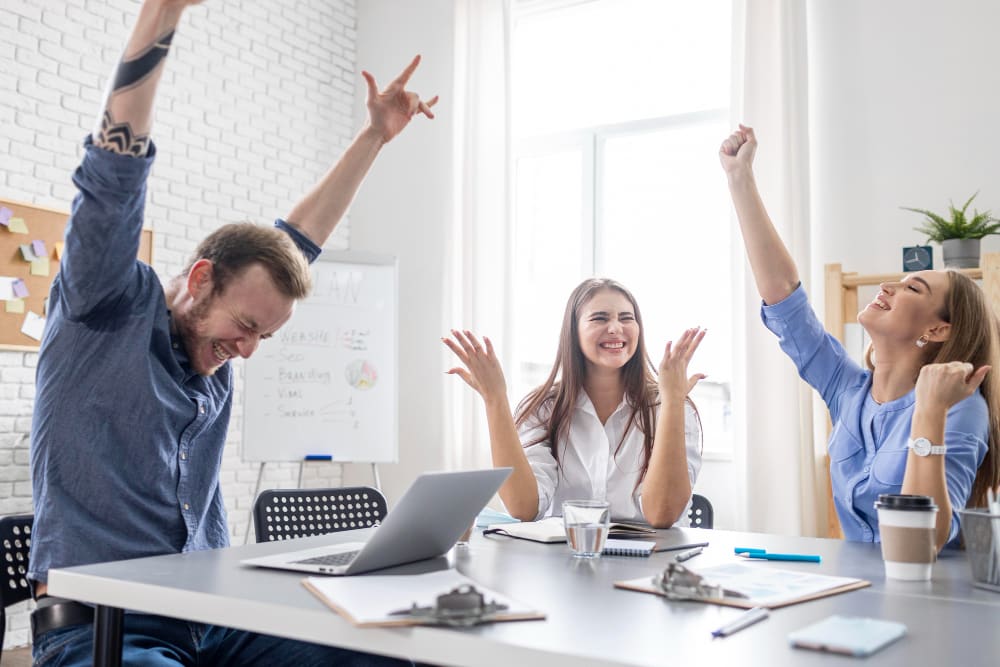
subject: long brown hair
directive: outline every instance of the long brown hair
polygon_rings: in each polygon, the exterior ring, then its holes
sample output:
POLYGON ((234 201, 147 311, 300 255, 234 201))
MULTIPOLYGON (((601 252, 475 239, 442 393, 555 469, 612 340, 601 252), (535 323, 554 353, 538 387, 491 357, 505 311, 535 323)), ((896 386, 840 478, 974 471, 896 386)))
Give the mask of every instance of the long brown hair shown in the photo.
MULTIPOLYGON (((519 404, 515 412, 515 426, 520 427, 540 413, 543 408, 551 406, 551 411, 544 423, 544 433, 534 440, 523 444, 525 448, 546 441, 551 443, 552 456, 559 462, 558 442, 567 440, 573 410, 582 391, 587 368, 585 357, 579 343, 579 311, 598 291, 613 290, 623 295, 631 304, 639 332, 635 353, 621 369, 627 401, 632 411, 621 440, 615 450, 616 457, 630 429, 637 423, 644 437, 642 462, 638 482, 642 481, 647 471, 655 434, 655 408, 660 403, 655 368, 646 350, 644 329, 640 310, 634 297, 625 287, 616 281, 604 278, 593 278, 582 281, 571 293, 566 304, 555 363, 546 380, 526 396, 519 404)), ((693 401, 685 399, 694 408, 693 401)))
MULTIPOLYGON (((951 325, 949 338, 943 342, 927 344, 924 349, 923 365, 956 361, 970 363, 975 369, 987 364, 993 367, 979 387, 987 406, 989 423, 987 452, 977 471, 967 504, 968 507, 984 507, 986 503, 986 490, 1000 485, 1000 373, 1000 324, 982 289, 971 279, 958 271, 948 270, 949 286, 943 309, 937 316, 951 325)), ((865 358, 869 369, 874 369, 872 350, 870 346, 865 358)))

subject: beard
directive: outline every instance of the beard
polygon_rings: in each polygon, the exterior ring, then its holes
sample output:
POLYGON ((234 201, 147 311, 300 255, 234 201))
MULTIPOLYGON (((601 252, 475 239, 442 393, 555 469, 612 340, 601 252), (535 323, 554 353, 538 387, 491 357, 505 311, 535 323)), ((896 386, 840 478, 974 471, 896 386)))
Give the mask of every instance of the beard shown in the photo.
POLYGON ((204 323, 208 320, 209 312, 214 297, 209 297, 201 301, 194 303, 186 316, 178 316, 175 321, 178 337, 188 356, 189 362, 196 373, 203 376, 212 376, 225 362, 206 367, 202 361, 205 353, 202 349, 207 350, 209 354, 213 354, 213 349, 212 339, 206 335, 204 323))

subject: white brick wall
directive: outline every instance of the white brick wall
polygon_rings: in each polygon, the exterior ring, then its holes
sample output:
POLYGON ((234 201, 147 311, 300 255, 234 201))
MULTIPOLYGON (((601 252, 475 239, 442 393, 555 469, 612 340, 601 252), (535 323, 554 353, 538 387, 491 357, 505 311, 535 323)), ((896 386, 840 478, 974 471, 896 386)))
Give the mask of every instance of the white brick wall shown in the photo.
MULTIPOLYGON (((163 280, 181 270, 197 241, 221 223, 247 219, 265 223, 286 214, 300 195, 325 172, 353 137, 352 108, 355 85, 355 0, 270 0, 266 2, 217 2, 191 8, 176 34, 158 99, 154 137, 159 151, 149 188, 146 224, 155 230, 154 265, 163 280)), ((0 185, 1 197, 68 210, 74 191, 69 176, 80 158, 80 141, 94 124, 109 74, 120 53, 140 4, 134 0, 73 0, 39 3, 28 0, 4 0, 0 16, 0 185)), ((37 355, 32 353, 0 351, 0 514, 31 512, 28 449, 37 355)), ((246 535, 259 466, 240 461, 242 366, 238 363, 234 413, 221 476, 234 543, 241 543, 246 535)), ((297 464, 267 464, 260 488, 293 486, 299 481, 297 464)), ((312 463, 303 475, 304 486, 336 486, 342 477, 339 466, 312 463)), ((8 620, 5 646, 28 643, 27 614, 16 607, 8 620)), ((350 227, 344 222, 328 247, 346 248, 350 227)))

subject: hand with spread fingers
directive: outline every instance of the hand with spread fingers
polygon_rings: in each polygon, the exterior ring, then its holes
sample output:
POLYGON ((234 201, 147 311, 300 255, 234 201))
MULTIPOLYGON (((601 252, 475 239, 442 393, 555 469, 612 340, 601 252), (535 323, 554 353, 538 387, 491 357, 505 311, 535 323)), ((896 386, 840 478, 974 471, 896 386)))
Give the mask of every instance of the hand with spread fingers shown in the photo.
POLYGON ((688 376, 688 365, 708 330, 697 327, 685 330, 677 341, 671 341, 666 344, 664 354, 658 368, 658 381, 660 393, 665 399, 675 398, 681 399, 688 395, 697 383, 707 375, 699 373, 688 376))
POLYGON ((367 83, 367 104, 370 125, 377 132, 384 142, 389 142, 405 128, 415 114, 421 113, 430 118, 435 118, 431 108, 438 102, 438 95, 424 101, 416 93, 406 90, 406 85, 421 61, 421 57, 417 55, 405 69, 380 93, 373 75, 366 71, 361 72, 367 83))
POLYGON ((971 363, 954 361, 946 363, 936 363, 924 365, 920 370, 915 389, 916 400, 919 405, 932 405, 946 410, 968 397, 978 388, 992 367, 985 365, 975 370, 971 363))
POLYGON ((451 330, 452 338, 442 338, 443 343, 461 360, 465 367, 452 367, 447 372, 461 377, 466 383, 480 394, 487 403, 502 399, 506 401, 506 381, 500 364, 490 339, 484 336, 482 342, 470 331, 451 330))

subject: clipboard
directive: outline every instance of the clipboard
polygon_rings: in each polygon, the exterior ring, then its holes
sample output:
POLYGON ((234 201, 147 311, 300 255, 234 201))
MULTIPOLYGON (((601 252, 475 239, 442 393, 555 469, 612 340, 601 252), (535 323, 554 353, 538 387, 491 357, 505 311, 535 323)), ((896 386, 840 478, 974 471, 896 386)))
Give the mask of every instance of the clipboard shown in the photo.
POLYGON ((306 577, 302 582, 305 587, 330 608, 357 627, 402 627, 429 624, 420 618, 394 613, 416 604, 421 606, 432 605, 440 594, 462 586, 473 585, 488 601, 504 605, 505 609, 490 616, 485 622, 498 622, 545 619, 545 614, 494 591, 480 586, 464 575, 450 569, 423 574, 383 576, 306 577))
POLYGON ((654 594, 665 598, 690 600, 746 609, 761 607, 775 609, 856 590, 870 586, 870 581, 860 579, 808 573, 798 571, 761 567, 757 564, 727 563, 693 571, 707 581, 717 582, 719 587, 745 596, 741 597, 730 595, 706 596, 688 595, 681 597, 671 597, 653 576, 614 582, 616 588, 654 594))

